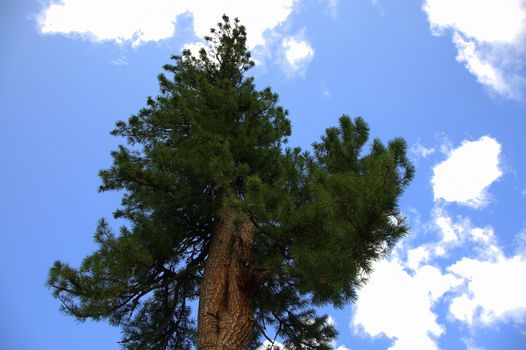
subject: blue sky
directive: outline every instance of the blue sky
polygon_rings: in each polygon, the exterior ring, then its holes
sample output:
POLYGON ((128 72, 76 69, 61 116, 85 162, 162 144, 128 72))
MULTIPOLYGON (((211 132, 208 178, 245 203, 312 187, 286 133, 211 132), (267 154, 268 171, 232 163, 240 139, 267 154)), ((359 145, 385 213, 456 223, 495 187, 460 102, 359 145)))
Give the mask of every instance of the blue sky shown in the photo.
POLYGON ((379 262, 356 303, 341 310, 324 309, 331 315, 340 333, 335 348, 342 350, 525 349, 526 345, 526 144, 526 70, 526 2, 519 0, 417 0, 413 1, 371 0, 179 1, 67 0, 7 1, 0 3, 0 138, 1 166, 0 323, 0 350, 118 349, 119 330, 104 323, 80 323, 58 312, 59 305, 45 286, 48 270, 56 258, 76 265, 95 248, 91 238, 98 218, 109 217, 119 203, 119 194, 98 194, 98 170, 110 166, 110 152, 121 141, 108 134, 115 122, 137 112, 158 89, 156 77, 170 56, 185 47, 199 47, 200 39, 223 13, 239 17, 248 28, 249 44, 258 64, 252 72, 259 87, 270 85, 280 96, 281 104, 289 110, 294 130, 289 145, 307 148, 342 114, 361 115, 369 122, 372 136, 385 140, 400 136, 407 139, 417 176, 400 202, 412 230, 387 259, 379 262))

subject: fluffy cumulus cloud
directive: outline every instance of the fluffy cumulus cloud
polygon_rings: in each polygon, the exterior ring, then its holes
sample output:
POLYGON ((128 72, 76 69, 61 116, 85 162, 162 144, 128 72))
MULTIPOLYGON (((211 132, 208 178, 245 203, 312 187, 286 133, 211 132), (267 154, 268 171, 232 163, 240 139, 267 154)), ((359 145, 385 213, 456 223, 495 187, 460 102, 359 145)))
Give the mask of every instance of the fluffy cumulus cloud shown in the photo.
POLYGON ((470 325, 478 325, 489 326, 498 321, 505 321, 510 320, 523 323, 526 319, 526 301, 524 297, 526 293, 526 260, 520 256, 505 257, 500 256, 493 260, 484 260, 469 258, 464 258, 447 269, 466 281, 466 287, 463 293, 452 300, 450 311, 453 317, 470 325))
POLYGON ((418 266, 412 275, 405 269, 406 264, 396 257, 390 260, 385 260, 378 263, 369 281, 361 291, 355 310, 352 328, 358 329, 371 336, 377 336, 382 334, 394 340, 393 344, 388 350, 403 350, 407 349, 436 350, 437 346, 434 339, 444 333, 444 328, 437 321, 437 317, 432 311, 435 304, 444 293, 460 283, 452 274, 445 274, 437 267, 429 265, 418 266))
POLYGON ((308 64, 314 56, 314 51, 309 42, 305 40, 300 37, 285 37, 282 42, 282 47, 284 51, 285 63, 285 71, 290 75, 303 75, 308 64))
MULTIPOLYGON (((449 229, 454 231, 459 243, 455 247, 469 247, 470 257, 463 257, 447 267, 447 271, 463 281, 463 287, 458 290, 456 295, 450 303, 449 310, 452 317, 471 326, 479 325, 488 326, 500 321, 511 321, 522 322, 526 320, 526 301, 524 297, 526 293, 526 257, 522 246, 511 256, 506 256, 497 241, 497 237, 492 228, 488 226, 484 228, 473 226, 469 219, 463 218, 455 222, 442 210, 436 215, 449 223, 449 229)), ((516 237, 522 239, 521 234, 516 237)))
POLYGON ((264 44, 264 32, 275 28, 285 21, 291 13, 296 0, 281 0, 251 1, 235 0, 229 1, 181 0, 177 1, 169 0, 132 1, 126 0, 64 0, 46 6, 39 19, 40 31, 45 34, 75 34, 89 37, 98 41, 112 40, 118 43, 130 42, 135 46, 148 41, 156 41, 172 37, 175 33, 175 24, 178 16, 189 13, 193 18, 193 28, 196 35, 200 37, 207 35, 210 28, 215 25, 224 13, 232 17, 238 17, 250 32, 248 45, 250 48, 264 44))
MULTIPOLYGON (((112 41, 118 44, 130 44, 135 47, 147 42, 158 41, 176 36, 176 23, 181 15, 191 15, 194 35, 201 38, 209 34, 209 29, 217 23, 223 14, 227 14, 232 18, 236 17, 247 27, 248 35, 247 47, 258 56, 265 56, 279 62, 288 76, 302 76, 314 54, 314 50, 307 40, 303 39, 303 32, 295 36, 285 36, 285 32, 281 26, 291 15, 298 0, 270 0, 264 1, 220 0, 216 1, 194 0, 147 0, 63 0, 48 5, 39 16, 39 27, 42 34, 59 34, 91 39, 97 42, 104 41, 112 41), (277 56, 271 52, 278 52, 277 56)), ((196 52, 205 44, 194 40, 185 44, 183 48, 196 52)), ((335 11, 337 2, 332 0, 327 3, 330 12, 335 11)), ((256 57, 255 61, 259 64, 264 63, 256 57)))
POLYGON ((524 81, 519 72, 523 64, 522 58, 526 52, 526 8, 523 0, 425 0, 423 9, 427 15, 432 31, 435 35, 441 35, 449 31, 452 33, 452 38, 458 50, 457 60, 465 64, 466 68, 484 85, 497 94, 510 98, 519 98, 524 81))
MULTIPOLYGON (((377 262, 367 284, 361 289, 354 310, 350 327, 358 334, 372 336, 382 335, 393 341, 388 350, 418 349, 423 350, 439 350, 439 340, 451 326, 457 325, 468 327, 472 336, 482 327, 493 327, 504 322, 523 324, 526 320, 526 229, 516 235, 514 252, 506 254, 499 242, 499 238, 491 225, 482 226, 476 225, 466 216, 452 215, 442 201, 436 201, 431 213, 429 221, 422 223, 417 212, 413 211, 415 229, 420 235, 417 246, 414 241, 405 241, 395 249, 387 259, 377 262), (443 323, 449 321, 447 329, 443 323)), ((499 168, 500 146, 496 140, 486 136, 477 141, 465 142, 458 148, 448 148, 450 158, 434 167, 433 183, 436 197, 471 205, 485 203, 484 190, 502 174, 499 168), (479 180, 480 173, 486 174, 479 180)), ((479 350, 473 338, 461 338, 468 350, 479 350)))
MULTIPOLYGON (((426 350, 438 350, 438 339, 446 333, 446 327, 438 322, 437 303, 446 302, 446 318, 465 325, 471 328, 491 326, 498 322, 515 322, 520 323, 526 321, 526 301, 523 296, 526 295, 526 258, 523 251, 511 256, 506 256, 499 245, 492 227, 476 227, 469 219, 461 217, 453 218, 443 209, 435 209, 430 227, 434 234, 435 240, 417 247, 403 246, 396 249, 390 258, 377 263, 368 282, 360 292, 353 316, 351 327, 356 332, 373 336, 384 335, 392 340, 391 350, 415 349, 426 350), (443 258, 455 256, 453 253, 464 255, 443 267, 443 258), (399 316, 403 314, 403 323, 399 316)), ((471 339, 466 340, 475 348, 471 339)))
POLYGON ((448 159, 436 165, 433 169, 433 174, 432 182, 435 200, 442 199, 448 202, 455 202, 473 207, 481 208, 488 203, 487 188, 503 174, 499 166, 499 160, 501 149, 501 145, 494 139, 486 135, 475 141, 465 141, 457 148, 452 150, 449 155, 448 159))

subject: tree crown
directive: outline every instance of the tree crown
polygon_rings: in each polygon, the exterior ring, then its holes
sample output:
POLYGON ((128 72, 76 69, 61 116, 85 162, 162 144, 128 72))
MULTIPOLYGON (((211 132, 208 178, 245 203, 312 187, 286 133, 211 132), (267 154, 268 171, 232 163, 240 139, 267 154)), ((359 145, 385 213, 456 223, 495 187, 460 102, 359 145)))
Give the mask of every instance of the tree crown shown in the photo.
POLYGON ((93 237, 99 248, 85 259, 78 269, 57 261, 50 271, 48 283, 66 312, 80 319, 105 319, 123 329, 122 345, 130 349, 190 349, 195 340, 195 325, 189 305, 197 297, 211 240, 224 208, 234 212, 238 222, 250 220, 256 228, 254 249, 251 261, 241 261, 257 279, 253 302, 255 323, 252 348, 257 348, 269 327, 274 327, 289 349, 328 349, 336 333, 326 316, 316 316, 313 306, 329 304, 339 307, 356 298, 356 291, 364 282, 374 260, 382 258, 408 230, 396 202, 412 178, 414 169, 407 158, 405 140, 398 138, 385 145, 376 139, 366 155, 363 149, 369 137, 369 127, 362 118, 341 117, 337 127, 327 129, 320 141, 313 144, 313 153, 284 147, 290 128, 287 111, 278 105, 278 96, 269 88, 257 91, 253 79, 243 76, 254 64, 246 47, 246 31, 236 18, 232 23, 226 15, 207 39, 209 47, 195 56, 188 50, 172 58, 174 63, 163 66, 168 75, 159 75, 160 95, 146 100, 148 105, 126 121, 119 121, 112 134, 126 138, 127 144, 112 152, 113 166, 100 172, 102 180, 101 191, 116 190, 123 192, 122 205, 113 215, 127 222, 116 235, 102 218, 93 237))

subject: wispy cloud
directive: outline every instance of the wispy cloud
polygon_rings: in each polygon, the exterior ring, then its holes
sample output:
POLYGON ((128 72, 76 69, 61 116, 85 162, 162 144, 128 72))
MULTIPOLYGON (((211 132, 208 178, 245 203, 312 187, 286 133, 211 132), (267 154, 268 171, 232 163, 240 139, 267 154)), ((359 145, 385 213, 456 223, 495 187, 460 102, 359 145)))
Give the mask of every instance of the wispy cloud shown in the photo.
POLYGON ((521 90, 524 86, 524 79, 519 72, 524 63, 522 58, 526 52, 526 9, 523 0, 490 0, 486 1, 466 0, 426 0, 422 8, 427 15, 433 35, 442 35, 451 31, 453 41, 457 48, 458 52, 456 59, 460 62, 464 63, 469 72, 473 74, 479 82, 488 88, 492 92, 507 98, 516 99, 521 98, 521 90))
POLYGON ((485 350, 484 348, 480 347, 477 346, 473 338, 462 338, 461 341, 465 344, 466 348, 466 350, 485 350))
POLYGON ((340 0, 319 0, 325 3, 329 12, 333 18, 336 18, 337 16, 339 1, 340 0))
POLYGON ((331 96, 331 91, 330 89, 325 82, 322 82, 321 87, 321 92, 322 96, 326 98, 330 98, 331 96))
POLYGON ((409 150, 409 151, 412 156, 413 160, 417 160, 421 158, 427 158, 436 152, 434 147, 426 147, 419 142, 417 142, 411 146, 409 150))
POLYGON ((114 65, 121 66, 129 64, 125 57, 120 57, 113 60, 111 60, 111 64, 112 62, 114 65))

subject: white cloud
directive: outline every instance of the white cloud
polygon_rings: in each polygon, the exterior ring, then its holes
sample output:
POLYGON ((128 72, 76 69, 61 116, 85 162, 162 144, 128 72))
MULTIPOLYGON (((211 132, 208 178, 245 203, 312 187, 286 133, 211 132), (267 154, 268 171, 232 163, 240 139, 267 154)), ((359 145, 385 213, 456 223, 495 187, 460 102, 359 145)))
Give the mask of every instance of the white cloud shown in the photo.
POLYGON ((432 147, 427 148, 418 142, 414 144, 413 144, 409 150, 416 160, 420 158, 427 158, 434 153, 435 153, 435 149, 432 147))
POLYGON ((243 0, 222 1, 188 0, 153 0, 147 1, 133 0, 64 0, 60 2, 49 5, 40 16, 40 31, 45 34, 75 34, 89 37, 97 41, 104 41, 111 40, 117 43, 131 42, 135 46, 150 41, 157 41, 172 37, 175 33, 175 23, 178 16, 187 13, 193 15, 193 28, 196 35, 202 37, 208 34, 210 27, 214 27, 223 14, 228 14, 231 18, 238 17, 247 28, 249 48, 264 44, 264 32, 275 28, 284 22, 291 13, 296 0, 243 1, 243 0))
POLYGON ((453 317, 470 325, 479 324, 487 326, 499 321, 513 320, 519 322, 526 320, 526 276, 526 260, 520 256, 507 258, 500 254, 494 260, 482 260, 470 258, 463 258, 447 269, 466 281, 467 286, 461 295, 453 299, 450 308, 450 312, 453 317))
POLYGON ((203 42, 199 41, 197 42, 193 42, 184 44, 182 49, 185 50, 189 50, 192 54, 194 56, 199 56, 199 53, 202 48, 206 48, 206 44, 203 42))
MULTIPOLYGON (((436 304, 444 301, 448 304, 449 319, 464 323, 468 326, 489 326, 501 321, 524 322, 526 317, 526 257, 520 254, 507 258, 498 243, 492 227, 475 227, 469 219, 461 217, 454 219, 444 209, 434 208, 432 224, 425 228, 434 230, 437 240, 417 247, 401 246, 394 251, 391 257, 376 264, 368 282, 360 291, 352 321, 352 328, 371 336, 385 335, 394 341, 389 350, 420 349, 438 350, 437 339, 445 334, 445 328, 437 322, 436 304), (442 269, 439 263, 444 256, 455 250, 463 255, 442 269), (400 322, 400 315, 404 315, 404 322, 400 322)), ((472 341, 469 349, 477 349, 472 341)))
POLYGON ((454 147, 452 142, 445 133, 441 132, 435 134, 435 138, 440 141, 439 151, 445 155, 447 156, 451 153, 454 148, 454 147))
MULTIPOLYGON (((118 44, 130 44, 135 47, 147 42, 152 42, 175 37, 176 23, 180 15, 190 15, 193 20, 193 31, 197 37, 202 38, 209 34, 210 28, 215 26, 224 13, 232 18, 238 17, 243 25, 247 27, 248 37, 247 46, 257 56, 272 58, 271 52, 279 45, 277 51, 282 55, 273 57, 282 67, 288 76, 302 76, 315 51, 308 42, 303 38, 303 34, 285 37, 278 27, 286 22, 299 0, 269 0, 265 1, 221 0, 216 1, 194 0, 150 0, 64 0, 48 5, 39 16, 40 33, 70 35, 97 41, 112 41, 118 44)), ((196 54, 203 42, 194 41, 185 44, 183 48, 189 49, 196 54)), ((335 12, 338 2, 334 0, 327 0, 328 8, 335 12)), ((262 65, 262 60, 255 57, 255 61, 262 65)))
POLYGON ((438 349, 435 339, 444 333, 444 328, 437 323, 436 316, 431 309, 443 294, 459 283, 457 278, 450 274, 443 274, 439 268, 429 265, 416 268, 415 275, 411 275, 404 270, 404 266, 398 258, 394 257, 390 260, 384 260, 377 263, 369 281, 359 293, 359 298, 356 304, 352 328, 357 327, 370 336, 377 336, 383 334, 395 341, 389 350, 404 350, 409 349, 432 350, 438 349), (403 322, 400 321, 403 314, 403 322))
POLYGON ((465 141, 457 148, 451 151, 448 159, 436 165, 433 169, 434 174, 432 180, 435 201, 436 200, 442 199, 448 202, 455 202, 477 208, 480 208, 487 204, 488 200, 486 191, 489 186, 503 174, 499 166, 499 158, 501 149, 501 145, 494 139, 488 136, 484 136, 476 141, 465 141))
MULTIPOLYGON (((470 326, 479 325, 487 326, 499 321, 513 320, 519 322, 526 320, 526 276, 526 257, 522 253, 520 246, 515 255, 510 257, 506 256, 497 241, 497 237, 491 227, 475 227, 467 218, 459 218, 456 222, 443 210, 435 210, 435 221, 440 221, 444 223, 439 229, 451 231, 456 237, 456 244, 448 244, 448 240, 443 239, 435 245, 448 250, 461 247, 465 249, 464 254, 473 256, 471 257, 464 256, 450 266, 446 270, 462 280, 464 287, 459 289, 449 305, 449 312, 453 318, 463 322, 470 326)), ((520 241, 522 237, 522 232, 517 235, 516 240, 520 241)))
POLYGON ((514 95, 513 87, 505 80, 503 70, 492 64, 473 40, 467 40, 456 32, 453 36, 453 42, 457 45, 458 53, 456 57, 457 61, 464 63, 469 72, 473 74, 481 84, 491 87, 496 92, 504 96, 513 97, 514 95))
POLYGON ((468 218, 458 217, 454 220, 443 208, 435 207, 432 214, 435 231, 442 237, 439 241, 427 245, 423 245, 429 253, 428 261, 434 258, 447 256, 449 251, 458 248, 468 248, 479 257, 483 259, 492 259, 503 254, 498 245, 496 236, 492 227, 488 226, 482 228, 474 226, 468 218))
POLYGON ((87 35, 98 41, 113 40, 118 43, 130 41, 135 45, 148 41, 164 39, 173 36, 175 28, 174 23, 177 15, 184 13, 189 9, 181 2, 157 1, 146 2, 119 0, 108 1, 104 0, 65 0, 51 5, 45 9, 40 18, 40 28, 43 34, 76 34, 87 35))
POLYGON ((435 223, 439 229, 442 235, 442 242, 447 243, 451 242, 458 241, 458 237, 457 232, 463 228, 458 225, 453 225, 452 221, 450 217, 446 215, 442 215, 441 210, 435 210, 436 215, 435 218, 435 223))
POLYGON ((265 340, 261 346, 259 346, 257 350, 286 350, 282 344, 278 342, 277 341, 273 343, 267 340, 265 340))
POLYGON ((487 42, 511 42, 517 39, 523 29, 523 24, 524 14, 521 0, 487 0, 483 1, 477 0, 427 0, 424 5, 424 10, 427 14, 432 28, 437 34, 447 28, 452 28, 460 32, 469 37, 477 38, 479 40, 487 42))
MULTIPOLYGON (((439 350, 438 341, 446 332, 446 328, 438 322, 440 316, 446 316, 447 321, 467 326, 472 336, 476 335, 478 327, 494 326, 501 322, 512 322, 523 324, 526 320, 526 246, 526 230, 520 231, 515 240, 516 250, 510 255, 505 254, 492 227, 476 225, 467 217, 451 215, 441 201, 436 201, 429 222, 422 223, 417 212, 413 211, 415 231, 422 233, 415 247, 414 240, 405 241, 394 250, 389 258, 376 263, 367 283, 360 291, 352 316, 351 327, 358 333, 373 336, 384 335, 393 341, 388 350, 422 349, 427 350, 439 350), (405 319, 400 323, 400 314, 405 319)), ((475 141, 465 141, 458 148, 446 147, 448 159, 434 167, 433 184, 435 198, 479 207, 487 201, 486 188, 503 174, 498 165, 502 146, 491 137, 485 136, 475 141)), ((470 338, 461 338, 468 350, 483 350, 470 338)))
POLYGON ((458 51, 457 60, 465 64, 467 69, 477 77, 478 81, 500 95, 509 98, 518 98, 524 80, 518 73, 523 63, 521 59, 526 51, 525 37, 526 31, 526 9, 522 0, 426 0, 423 6, 428 18, 432 32, 436 35, 441 35, 451 30, 453 34, 453 39, 458 51))
POLYGON ((309 42, 305 40, 300 37, 285 37, 282 42, 282 49, 284 50, 285 64, 285 71, 290 75, 303 75, 309 62, 310 62, 314 55, 314 51, 309 42))
POLYGON ((286 20, 291 13, 296 0, 268 0, 264 1, 224 0, 217 1, 195 0, 188 0, 194 19, 194 28, 196 33, 200 38, 208 34, 210 27, 214 26, 220 17, 224 14, 228 14, 231 18, 238 17, 247 28, 249 34, 248 39, 248 47, 252 48, 258 45, 263 45, 265 41, 263 35, 266 30, 270 30, 275 28, 286 20))
POLYGON ((417 271, 421 265, 423 263, 429 260, 430 256, 430 252, 429 251, 426 247, 422 246, 412 249, 410 249, 407 254, 407 267, 413 270, 413 271, 417 271))

